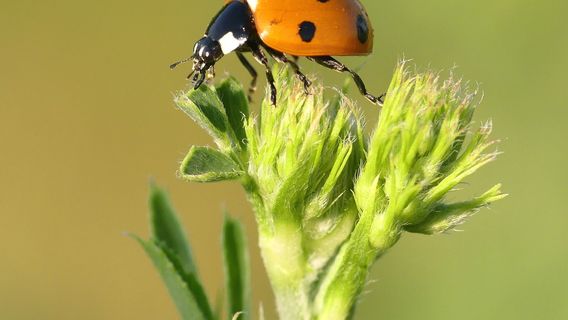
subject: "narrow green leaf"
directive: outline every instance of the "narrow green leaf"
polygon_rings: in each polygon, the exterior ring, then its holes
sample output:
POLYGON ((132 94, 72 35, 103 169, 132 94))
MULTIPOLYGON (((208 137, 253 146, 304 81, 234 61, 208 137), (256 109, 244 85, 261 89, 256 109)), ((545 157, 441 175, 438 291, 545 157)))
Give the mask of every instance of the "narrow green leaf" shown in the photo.
POLYGON ((242 312, 238 319, 246 320, 251 318, 250 311, 250 297, 251 293, 250 284, 250 271, 249 258, 245 235, 242 226, 238 221, 226 216, 223 229, 223 247, 225 276, 228 306, 228 317, 230 320, 233 316, 242 312))
POLYGON ((434 207, 429 215, 425 220, 418 224, 405 226, 405 230, 409 232, 427 234, 429 235, 441 233, 454 229, 478 211, 478 210, 506 197, 507 195, 500 192, 501 184, 497 184, 483 194, 471 200, 447 204, 441 203, 434 207))
POLYGON ((219 151, 208 147, 193 146, 181 164, 180 170, 182 178, 194 182, 212 182, 236 179, 243 175, 244 173, 232 159, 219 151))
POLYGON ((191 291, 186 280, 178 271, 166 253, 153 241, 145 241, 135 236, 134 239, 138 241, 152 261, 159 272, 183 320, 206 320, 211 318, 206 318, 200 309, 194 295, 191 291))
POLYGON ((170 260, 178 272, 182 277, 193 295, 196 302, 200 310, 204 314, 205 318, 211 320, 216 319, 214 315, 211 307, 208 300, 204 289, 196 273, 186 273, 183 269, 178 257, 166 248, 162 247, 161 248, 170 260))
POLYGON ((166 248, 174 255, 178 258, 184 272, 189 273, 197 274, 197 269, 195 265, 187 238, 178 218, 168 199, 166 193, 158 187, 152 184, 151 189, 149 203, 151 213, 150 217, 152 236, 157 243, 166 248))
POLYGON ((222 102, 230 124, 234 132, 239 143, 244 148, 246 144, 246 136, 244 126, 245 126, 244 121, 249 117, 249 106, 247 98, 240 83, 234 77, 229 77, 219 84, 216 88, 218 96, 222 102))

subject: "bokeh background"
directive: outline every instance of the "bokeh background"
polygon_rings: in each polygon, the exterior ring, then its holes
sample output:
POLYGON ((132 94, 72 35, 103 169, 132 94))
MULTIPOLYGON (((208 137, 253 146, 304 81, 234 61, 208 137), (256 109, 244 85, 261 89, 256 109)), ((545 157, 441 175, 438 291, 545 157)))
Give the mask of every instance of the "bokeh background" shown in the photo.
MULTIPOLYGON (((0 319, 177 319, 176 311, 150 262, 141 250, 124 232, 148 235, 146 198, 150 178, 167 188, 186 226, 209 294, 214 297, 223 285, 220 249, 221 212, 225 208, 247 224, 253 260, 255 304, 263 303, 269 319, 274 319, 272 296, 256 248, 254 219, 238 183, 200 185, 180 182, 175 175, 179 162, 192 144, 211 144, 205 133, 172 105, 173 92, 186 88, 187 67, 171 72, 167 65, 190 54, 194 41, 201 36, 210 19, 221 6, 222 1, 133 1, 19 0, 0 3, 0 319)), ((361 74, 372 91, 378 93, 385 89, 396 61, 404 55, 420 67, 447 70, 457 64, 457 74, 480 84, 486 97, 475 119, 492 119, 503 156, 472 178, 466 195, 501 181, 510 197, 477 215, 461 229, 465 231, 437 237, 407 236, 373 268, 371 281, 360 305, 357 319, 568 319, 568 214, 566 207, 568 116, 568 32, 567 1, 495 0, 460 1, 446 0, 365 1, 375 29, 375 52, 370 57, 342 59, 350 65, 362 67, 361 74)), ((217 65, 218 76, 229 73, 248 83, 249 78, 234 56, 228 56, 217 65)), ((305 70, 331 86, 342 82, 344 77, 302 61, 305 70)), ((377 116, 376 108, 359 100, 372 123, 377 116)))

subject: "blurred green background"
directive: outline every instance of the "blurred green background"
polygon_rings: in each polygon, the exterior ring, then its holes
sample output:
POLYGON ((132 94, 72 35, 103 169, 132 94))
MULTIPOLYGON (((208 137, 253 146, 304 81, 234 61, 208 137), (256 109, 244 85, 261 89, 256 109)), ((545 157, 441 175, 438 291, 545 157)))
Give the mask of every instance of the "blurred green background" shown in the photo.
MULTIPOLYGON (((122 233, 148 234, 146 199, 150 177, 167 188, 188 230, 208 293, 214 296, 222 286, 220 247, 221 212, 224 207, 247 224, 253 258, 255 305, 263 301, 269 320, 274 318, 272 297, 256 248, 254 218, 238 183, 201 185, 180 182, 175 175, 178 163, 191 144, 212 144, 206 134, 172 105, 173 92, 188 87, 184 79, 190 66, 171 72, 167 65, 190 54, 190 50, 222 3, 218 1, 76 1, 64 0, 42 1, 20 0, 0 3, 0 277, 0 319, 174 319, 178 316, 158 275, 142 250, 122 233)), ((398 58, 410 58, 421 67, 447 70, 457 64, 457 74, 481 84, 485 97, 476 119, 492 119, 503 156, 471 179, 468 194, 501 181, 510 197, 476 216, 457 233, 437 237, 404 236, 400 243, 376 264, 359 308, 359 319, 568 319, 568 214, 565 209, 567 172, 568 60, 567 1, 492 0, 464 1, 438 0, 364 1, 375 27, 375 52, 367 58, 343 58, 350 65, 359 67, 372 92, 382 93, 398 58)), ((217 67, 218 77, 229 72, 248 84, 249 77, 233 55, 222 60, 217 67)), ((329 85, 339 84, 344 77, 302 61, 306 71, 329 85)), ((378 111, 353 93, 373 123, 378 111)))

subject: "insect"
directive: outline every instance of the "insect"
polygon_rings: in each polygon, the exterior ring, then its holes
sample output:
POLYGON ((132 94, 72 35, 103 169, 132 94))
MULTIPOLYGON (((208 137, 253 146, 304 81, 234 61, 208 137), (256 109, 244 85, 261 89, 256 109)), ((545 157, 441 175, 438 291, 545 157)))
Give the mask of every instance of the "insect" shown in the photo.
POLYGON ((382 98, 369 94, 360 76, 332 56, 368 55, 372 52, 373 42, 373 30, 366 12, 361 3, 357 0, 229 0, 211 22, 203 37, 195 43, 192 56, 171 65, 172 69, 184 62, 193 61, 193 69, 187 78, 192 80, 195 90, 202 85, 208 74, 214 74, 214 65, 225 55, 235 52, 239 60, 252 76, 249 91, 249 99, 256 89, 257 73, 243 53, 248 52, 264 67, 270 90, 270 102, 276 105, 276 89, 265 51, 278 62, 290 65, 293 70, 302 83, 307 94, 311 82, 301 71, 296 61, 301 56, 332 70, 349 73, 362 94, 373 103, 382 105, 382 98))

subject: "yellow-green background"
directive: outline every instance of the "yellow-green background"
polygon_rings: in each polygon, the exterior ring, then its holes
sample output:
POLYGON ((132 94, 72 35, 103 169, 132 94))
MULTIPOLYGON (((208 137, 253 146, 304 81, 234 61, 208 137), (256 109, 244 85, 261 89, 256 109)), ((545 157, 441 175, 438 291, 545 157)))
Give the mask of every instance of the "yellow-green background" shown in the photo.
MULTIPOLYGON (((176 319, 176 311, 150 262, 136 244, 122 234, 127 231, 147 235, 147 184, 151 177, 167 188, 187 227, 207 290, 213 296, 223 284, 219 241, 222 208, 226 208, 247 223, 252 253, 255 306, 262 300, 272 320, 272 296, 257 253, 252 213, 237 183, 202 185, 184 183, 175 178, 176 167, 191 144, 211 144, 210 140, 195 124, 172 106, 172 92, 187 87, 184 78, 188 65, 173 72, 166 67, 177 58, 187 56, 209 21, 221 5, 221 1, 150 1, 3 0, 0 7, 0 319, 176 319)), ((568 228, 567 195, 568 40, 567 1, 491 0, 464 1, 446 0, 364 1, 375 27, 375 52, 370 57, 344 59, 352 66, 364 65, 361 74, 375 94, 383 91, 397 59, 404 56, 420 66, 443 70, 458 65, 457 73, 480 84, 486 96, 476 119, 492 118, 503 155, 470 181, 474 191, 501 181, 510 197, 476 216, 457 233, 435 237, 407 236, 373 268, 372 278, 359 309, 359 319, 568 319, 568 228)), ((218 77, 228 72, 248 83, 248 77, 233 55, 218 63, 218 77)), ((330 85, 342 82, 342 77, 302 61, 308 72, 330 85)), ((370 119, 376 119, 377 109, 361 100, 370 119)))

